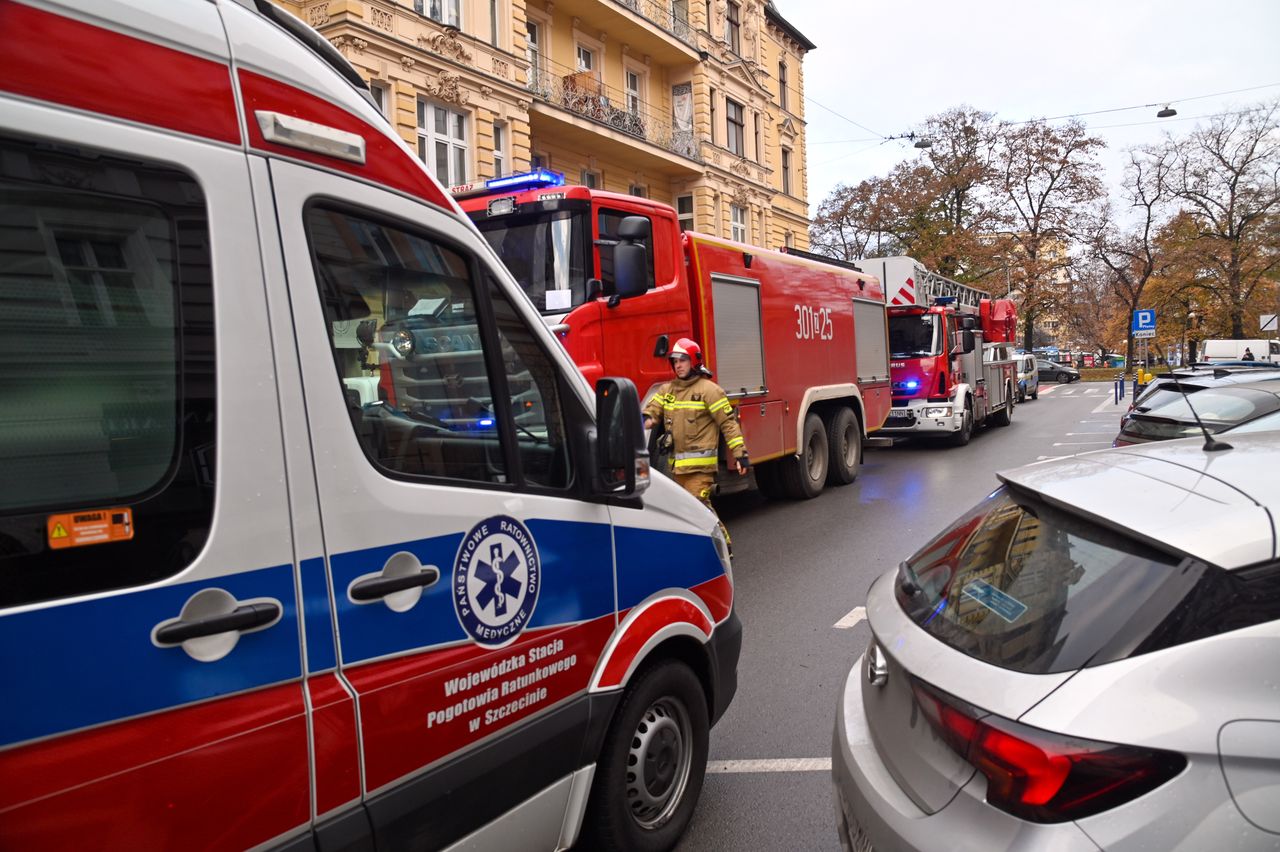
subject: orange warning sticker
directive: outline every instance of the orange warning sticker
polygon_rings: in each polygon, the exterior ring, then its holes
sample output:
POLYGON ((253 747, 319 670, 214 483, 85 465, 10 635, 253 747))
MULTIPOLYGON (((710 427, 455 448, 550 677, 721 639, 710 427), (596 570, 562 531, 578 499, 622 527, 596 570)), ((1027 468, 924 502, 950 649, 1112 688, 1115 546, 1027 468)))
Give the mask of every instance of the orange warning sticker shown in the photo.
POLYGON ((50 548, 57 549, 92 545, 133 539, 134 532, 131 508, 111 508, 53 515, 47 517, 47 534, 50 548))

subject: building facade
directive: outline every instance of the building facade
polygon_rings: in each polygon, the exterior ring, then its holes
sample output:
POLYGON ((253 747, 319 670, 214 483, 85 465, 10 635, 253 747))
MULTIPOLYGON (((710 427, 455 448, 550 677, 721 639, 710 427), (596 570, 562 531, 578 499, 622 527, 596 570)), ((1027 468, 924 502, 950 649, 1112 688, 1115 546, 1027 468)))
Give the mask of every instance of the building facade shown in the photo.
POLYGON ((807 184, 802 59, 815 47, 768 2, 757 0, 275 0, 321 32, 365 78, 387 117, 443 184, 457 186, 540 166, 564 173, 569 182, 654 198, 676 207, 685 228, 772 248, 808 248, 807 184))

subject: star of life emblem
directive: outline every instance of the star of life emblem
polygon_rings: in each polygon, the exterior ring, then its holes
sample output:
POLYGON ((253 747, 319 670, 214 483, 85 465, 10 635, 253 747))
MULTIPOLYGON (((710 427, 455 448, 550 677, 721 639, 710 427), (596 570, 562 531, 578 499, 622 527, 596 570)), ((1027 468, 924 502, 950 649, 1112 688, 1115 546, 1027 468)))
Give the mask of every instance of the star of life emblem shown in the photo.
POLYGON ((540 590, 540 561, 533 538, 525 526, 510 516, 497 515, 477 523, 464 538, 457 555, 453 571, 452 588, 455 610, 461 626, 477 643, 490 647, 500 647, 512 641, 523 631, 534 611, 540 590))

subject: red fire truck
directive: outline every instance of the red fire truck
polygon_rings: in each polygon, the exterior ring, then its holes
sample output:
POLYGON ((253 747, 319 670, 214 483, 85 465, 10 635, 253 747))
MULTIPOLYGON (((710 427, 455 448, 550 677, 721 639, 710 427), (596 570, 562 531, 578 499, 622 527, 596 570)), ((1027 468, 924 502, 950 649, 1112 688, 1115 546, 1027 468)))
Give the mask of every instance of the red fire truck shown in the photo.
POLYGON ((881 278, 889 301, 888 318, 893 407, 882 434, 908 437, 943 436, 956 445, 967 444, 976 425, 1008 426, 1011 421, 1017 384, 1013 342, 1017 331, 1016 308, 1010 299, 990 299, 988 293, 934 273, 910 257, 867 258, 859 265, 881 278))
MULTIPOLYGON (((700 342, 707 365, 734 402, 760 487, 768 496, 815 497, 827 483, 846 484, 856 478, 864 439, 883 424, 891 405, 886 338, 885 300, 879 280, 850 264, 827 263, 815 256, 781 253, 682 230, 672 207, 642 198, 565 185, 558 173, 539 171, 487 181, 483 187, 455 187, 455 197, 545 317, 590 381, 607 374, 630 377, 646 398, 672 376, 666 355, 681 336, 700 342), (643 261, 625 265, 623 255, 641 253, 643 261)), ((741 477, 721 476, 721 493, 748 487, 741 477)))

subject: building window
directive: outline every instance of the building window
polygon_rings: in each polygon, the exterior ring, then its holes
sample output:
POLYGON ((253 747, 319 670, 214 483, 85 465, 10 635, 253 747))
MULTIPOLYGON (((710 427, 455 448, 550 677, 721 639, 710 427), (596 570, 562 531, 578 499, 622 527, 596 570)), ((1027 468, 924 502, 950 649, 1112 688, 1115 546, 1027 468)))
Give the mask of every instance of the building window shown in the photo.
POLYGON ((788 70, 786 62, 779 62, 778 69, 779 91, 779 104, 783 110, 789 109, 788 90, 788 80, 787 76, 788 70))
POLYGON ((600 189, 602 185, 602 181, 600 172, 587 169, 583 169, 581 173, 581 185, 591 189, 600 189))
POLYGON ((578 44, 576 47, 576 54, 577 70, 594 73, 596 69, 596 56, 595 51, 584 45, 578 44))
POLYGON ((784 148, 781 151, 781 187, 784 194, 792 195, 791 176, 791 150, 784 148))
POLYGON ((501 177, 508 173, 507 160, 507 144, 508 140, 507 125, 503 122, 493 122, 493 141, 494 177, 501 177))
POLYGON ((391 100, 390 87, 388 83, 380 81, 370 81, 369 85, 371 94, 378 109, 385 116, 390 117, 390 104, 391 100))
POLYGON ((550 157, 544 153, 531 153, 530 160, 530 169, 534 170, 542 168, 550 168, 550 157))
POLYGON ((685 25, 676 30, 677 34, 683 33, 687 33, 688 15, 688 0, 673 0, 672 7, 672 12, 673 24, 678 25, 685 25))
POLYGON ((735 2, 728 2, 727 7, 724 40, 734 53, 740 53, 740 11, 739 4, 735 2))
POLYGON ((794 236, 792 231, 788 230, 784 232, 784 246, 787 248, 794 248, 794 236))
POLYGON ((418 155, 439 181, 447 187, 466 182, 469 153, 467 137, 467 118, 466 114, 424 101, 419 101, 417 111, 418 155))
POLYGON ((624 73, 626 88, 626 101, 627 111, 633 115, 637 115, 642 111, 644 86, 644 76, 640 73, 627 68, 624 73))
POLYGON ((631 184, 628 190, 628 194, 636 197, 647 198, 647 187, 636 184, 631 184))
POLYGON ((537 88, 541 78, 542 63, 541 40, 542 31, 540 23, 530 20, 526 24, 527 31, 526 40, 526 54, 529 64, 529 79, 531 88, 537 88))
POLYGON ((436 21, 453 27, 460 28, 460 0, 414 0, 414 10, 436 21))
POLYGON ((731 221, 731 239, 738 242, 747 242, 747 213, 744 207, 737 205, 730 205, 731 221))
POLYGON ((490 29, 491 33, 491 46, 498 47, 498 39, 499 35, 498 31, 497 4, 497 0, 489 0, 490 29))
POLYGON ((679 226, 681 231, 688 231, 694 229, 694 199, 692 195, 682 195, 677 198, 677 210, 679 226))
POLYGON ((743 106, 730 99, 726 99, 726 148, 731 152, 739 156, 745 156, 744 137, 745 118, 743 106))
POLYGON ((717 121, 717 104, 718 94, 716 88, 709 88, 710 95, 709 99, 710 103, 710 142, 714 145, 716 142, 715 132, 717 121))
POLYGON ((760 112, 753 112, 754 126, 754 158, 757 163, 762 162, 761 131, 760 112))

